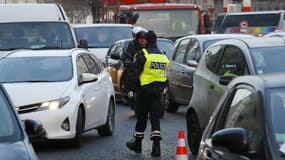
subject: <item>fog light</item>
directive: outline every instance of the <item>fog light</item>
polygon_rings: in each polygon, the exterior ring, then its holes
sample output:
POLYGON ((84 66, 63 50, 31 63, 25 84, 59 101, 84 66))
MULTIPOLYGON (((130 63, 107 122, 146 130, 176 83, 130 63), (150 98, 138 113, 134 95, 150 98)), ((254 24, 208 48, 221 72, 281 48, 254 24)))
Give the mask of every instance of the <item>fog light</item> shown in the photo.
POLYGON ((66 131, 70 131, 70 123, 68 118, 66 118, 63 122, 61 126, 62 129, 66 131))

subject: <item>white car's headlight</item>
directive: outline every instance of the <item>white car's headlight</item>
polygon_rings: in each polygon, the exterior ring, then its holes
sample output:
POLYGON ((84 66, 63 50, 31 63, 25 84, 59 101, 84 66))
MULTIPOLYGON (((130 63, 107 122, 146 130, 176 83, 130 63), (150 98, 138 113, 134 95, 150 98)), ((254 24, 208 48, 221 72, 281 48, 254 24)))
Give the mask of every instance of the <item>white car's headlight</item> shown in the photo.
POLYGON ((56 100, 45 102, 42 103, 40 107, 42 109, 52 110, 56 110, 62 108, 70 99, 70 98, 68 95, 67 97, 61 98, 56 100))

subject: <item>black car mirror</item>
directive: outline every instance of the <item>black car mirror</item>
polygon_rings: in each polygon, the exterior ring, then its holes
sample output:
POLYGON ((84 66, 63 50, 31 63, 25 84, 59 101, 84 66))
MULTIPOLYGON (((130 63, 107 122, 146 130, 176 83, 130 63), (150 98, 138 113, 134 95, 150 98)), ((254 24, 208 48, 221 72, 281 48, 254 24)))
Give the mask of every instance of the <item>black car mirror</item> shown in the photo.
POLYGON ((79 48, 83 48, 88 49, 88 41, 83 39, 79 41, 79 45, 78 46, 79 48))
POLYGON ((45 133, 44 129, 41 123, 37 121, 28 119, 24 121, 24 124, 25 130, 29 138, 38 137, 43 137, 43 136, 45 133))
POLYGON ((198 65, 198 62, 194 60, 188 60, 186 63, 187 65, 191 67, 195 67, 195 69, 198 65))
POLYGON ((116 53, 111 53, 110 57, 113 59, 118 60, 121 58, 120 53, 118 52, 114 52, 116 53))
POLYGON ((226 76, 222 76, 219 80, 219 83, 222 85, 227 85, 237 76, 229 75, 224 75, 226 76))
POLYGON ((223 147, 228 149, 232 152, 238 154, 243 154, 247 153, 248 149, 248 134, 246 130, 242 128, 228 128, 217 131, 213 134, 212 138, 212 142, 213 146, 218 147, 223 147))

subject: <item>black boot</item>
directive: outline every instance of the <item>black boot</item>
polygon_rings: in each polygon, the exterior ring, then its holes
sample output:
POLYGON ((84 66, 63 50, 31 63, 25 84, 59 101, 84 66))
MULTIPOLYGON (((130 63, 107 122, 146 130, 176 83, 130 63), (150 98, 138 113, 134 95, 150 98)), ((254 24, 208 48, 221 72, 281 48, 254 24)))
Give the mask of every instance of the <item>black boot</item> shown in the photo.
POLYGON ((155 157, 159 157, 161 155, 160 148, 160 142, 158 141, 153 141, 152 150, 152 151, 151 155, 155 157))
POLYGON ((142 151, 142 138, 133 138, 133 139, 127 142, 126 144, 129 149, 132 150, 137 153, 141 153, 142 151))

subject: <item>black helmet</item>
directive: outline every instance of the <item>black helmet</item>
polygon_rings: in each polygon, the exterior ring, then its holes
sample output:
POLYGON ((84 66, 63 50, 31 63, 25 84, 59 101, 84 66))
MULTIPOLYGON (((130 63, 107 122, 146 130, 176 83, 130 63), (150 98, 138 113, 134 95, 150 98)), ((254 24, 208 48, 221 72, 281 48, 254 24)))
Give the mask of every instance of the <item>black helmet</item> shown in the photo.
POLYGON ((137 32, 135 37, 136 39, 143 38, 145 37, 146 33, 145 31, 141 31, 137 32))
POLYGON ((146 40, 148 44, 155 44, 157 39, 156 34, 155 35, 154 31, 151 30, 147 32, 145 36, 146 40))

